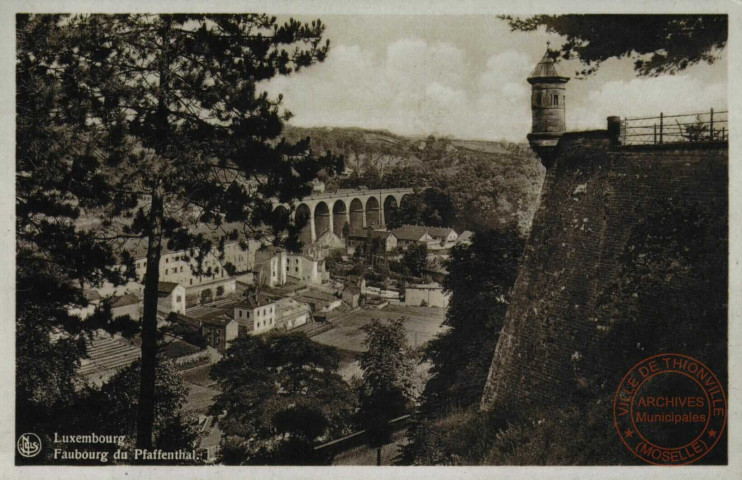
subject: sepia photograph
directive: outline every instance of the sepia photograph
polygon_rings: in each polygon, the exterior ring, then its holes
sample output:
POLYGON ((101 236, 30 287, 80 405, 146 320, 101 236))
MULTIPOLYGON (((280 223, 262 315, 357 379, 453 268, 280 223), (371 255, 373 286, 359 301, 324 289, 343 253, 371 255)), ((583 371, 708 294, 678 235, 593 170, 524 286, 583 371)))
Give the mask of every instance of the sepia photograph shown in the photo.
POLYGON ((17 476, 36 467, 190 467, 195 479, 221 466, 302 466, 390 467, 414 466, 645 466, 729 466, 736 457, 730 438, 730 280, 730 181, 729 16, 725 13, 430 13, 419 7, 415 13, 291 13, 266 11, 191 13, 14 12, 15 58, 14 125, 14 270, 6 275, 13 284, 15 355, 5 359, 15 369, 12 446, 17 476))

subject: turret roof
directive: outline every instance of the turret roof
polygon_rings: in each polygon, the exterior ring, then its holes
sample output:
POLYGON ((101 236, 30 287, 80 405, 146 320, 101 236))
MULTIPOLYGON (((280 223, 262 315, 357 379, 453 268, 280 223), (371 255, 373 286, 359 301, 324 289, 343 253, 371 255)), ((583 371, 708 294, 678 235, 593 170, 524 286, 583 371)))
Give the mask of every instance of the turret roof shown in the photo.
POLYGON ((568 80, 568 77, 561 76, 557 71, 555 65, 555 61, 550 54, 548 47, 542 58, 528 77, 528 81, 531 82, 535 80, 552 79, 562 82, 568 80))

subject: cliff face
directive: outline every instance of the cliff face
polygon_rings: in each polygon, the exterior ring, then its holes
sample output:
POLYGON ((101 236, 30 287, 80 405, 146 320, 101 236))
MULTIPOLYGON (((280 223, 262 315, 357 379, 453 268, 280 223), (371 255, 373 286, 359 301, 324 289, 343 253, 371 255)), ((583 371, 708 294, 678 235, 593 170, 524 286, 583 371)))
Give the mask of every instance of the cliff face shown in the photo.
POLYGON ((328 151, 344 156, 346 167, 353 172, 349 178, 325 178, 327 188, 354 188, 362 184, 368 188, 429 186, 438 189, 450 199, 455 209, 455 222, 447 224, 460 232, 464 230, 480 231, 492 229, 503 230, 514 227, 524 232, 530 227, 545 171, 539 160, 527 144, 502 141, 464 140, 430 136, 426 138, 403 137, 385 131, 354 128, 303 128, 287 126, 283 137, 292 142, 309 137, 311 150, 318 153, 328 151))
POLYGON ((696 356, 725 378, 726 343, 728 150, 726 144, 713 144, 677 146, 612 147, 606 132, 567 133, 560 141, 555 165, 548 170, 503 329, 498 341, 482 401, 483 410, 517 408, 524 405, 548 405, 568 400, 576 395, 599 395, 614 391, 621 377, 613 378, 620 372, 626 372, 636 361, 662 351, 674 351, 696 356))

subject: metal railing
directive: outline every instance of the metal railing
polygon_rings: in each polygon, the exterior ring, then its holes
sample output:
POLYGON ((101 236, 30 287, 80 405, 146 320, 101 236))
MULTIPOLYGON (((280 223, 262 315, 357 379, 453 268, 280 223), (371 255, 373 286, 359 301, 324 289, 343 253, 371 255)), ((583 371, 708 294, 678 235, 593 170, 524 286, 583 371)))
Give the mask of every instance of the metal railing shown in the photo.
POLYGON ((626 118, 622 120, 619 140, 622 145, 643 145, 677 143, 694 143, 720 141, 728 141, 728 111, 716 111, 711 108, 708 112, 674 115, 665 115, 661 113, 656 117, 626 118))

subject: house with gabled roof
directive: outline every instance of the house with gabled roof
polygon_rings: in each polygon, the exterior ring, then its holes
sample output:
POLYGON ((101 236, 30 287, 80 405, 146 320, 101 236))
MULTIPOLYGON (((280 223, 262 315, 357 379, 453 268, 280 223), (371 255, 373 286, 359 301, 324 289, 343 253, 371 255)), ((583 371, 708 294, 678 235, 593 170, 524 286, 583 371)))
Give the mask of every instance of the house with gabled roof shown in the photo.
POLYGON ((427 227, 427 232, 430 236, 439 241, 442 247, 450 245, 456 242, 458 235, 452 228, 444 227, 427 227))
POLYGON ((406 248, 414 244, 424 244, 430 247, 440 243, 440 241, 433 238, 428 232, 428 227, 409 225, 404 225, 391 231, 396 236, 398 247, 406 248))
POLYGON ((272 298, 256 290, 246 291, 245 297, 243 301, 234 306, 233 318, 239 324, 239 335, 246 335, 259 334, 270 330, 276 326, 276 303, 272 298))
POLYGON ((432 248, 449 246, 456 242, 458 235, 452 228, 444 227, 433 227, 413 225, 404 225, 392 231, 398 240, 398 244, 402 247, 406 247, 414 243, 423 243, 432 248))
POLYGON ((381 230, 363 229, 365 230, 353 231, 347 236, 346 241, 348 250, 354 250, 357 246, 366 244, 370 241, 377 239, 384 244, 385 251, 389 252, 395 249, 398 244, 398 239, 394 233, 386 230, 381 230))
POLYGON ((130 319, 134 321, 139 321, 142 314, 142 306, 141 299, 136 295, 128 293, 120 296, 113 297, 110 305, 111 307, 111 318, 115 319, 120 317, 129 316, 130 319))
POLYGON ((222 353, 228 348, 231 341, 238 337, 239 331, 239 323, 229 316, 231 312, 224 312, 220 314, 203 316, 199 319, 201 323, 201 333, 209 345, 222 353))
POLYGON ((158 282, 158 311, 165 314, 168 314, 172 312, 183 314, 185 314, 186 306, 186 291, 185 287, 177 283, 171 282, 158 282))

